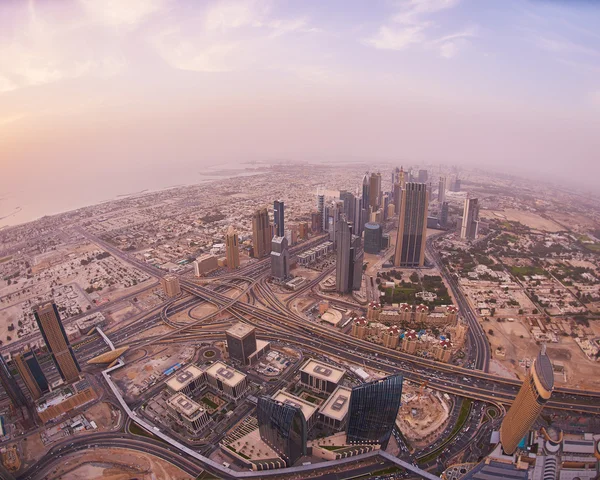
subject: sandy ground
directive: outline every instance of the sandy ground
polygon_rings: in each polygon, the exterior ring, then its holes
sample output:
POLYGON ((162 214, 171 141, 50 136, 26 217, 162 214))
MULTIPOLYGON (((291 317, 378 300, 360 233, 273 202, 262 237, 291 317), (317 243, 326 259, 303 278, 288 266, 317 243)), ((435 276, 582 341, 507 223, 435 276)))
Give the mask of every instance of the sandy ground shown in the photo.
POLYGON ((119 448, 111 449, 96 449, 92 452, 82 452, 69 456, 65 463, 57 468, 49 477, 58 480, 90 480, 94 479, 113 480, 153 480, 157 479, 174 480, 187 480, 193 478, 173 465, 163 460, 148 454, 119 448))
POLYGON ((481 210, 481 216, 485 218, 502 219, 519 222, 533 229, 551 232, 564 231, 565 228, 552 220, 546 219, 535 213, 526 211, 508 209, 503 211, 481 210))

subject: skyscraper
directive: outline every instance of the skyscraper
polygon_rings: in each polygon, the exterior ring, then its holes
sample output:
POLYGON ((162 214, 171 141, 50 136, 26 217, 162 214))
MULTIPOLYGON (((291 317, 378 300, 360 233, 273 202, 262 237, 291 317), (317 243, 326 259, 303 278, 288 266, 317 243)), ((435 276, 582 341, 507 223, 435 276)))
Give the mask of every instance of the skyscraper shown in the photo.
POLYGON ((289 251, 287 237, 276 237, 278 236, 272 238, 271 261, 271 276, 279 280, 284 280, 289 277, 289 251))
POLYGON ((381 226, 377 223, 365 223, 364 238, 364 252, 371 254, 379 254, 381 249, 382 243, 382 231, 381 226))
POLYGON ((441 206, 445 201, 446 187, 446 177, 442 176, 440 176, 439 184, 438 189, 438 202, 441 206))
POLYGON ((374 211, 378 209, 380 205, 381 187, 381 173, 372 173, 369 179, 369 202, 368 204, 372 209, 374 211))
POLYGON ((31 396, 34 400, 38 400, 43 395, 49 391, 48 383, 34 352, 30 350, 15 355, 14 361, 18 371, 31 396))
POLYGON ((393 375, 372 382, 363 384, 353 388, 350 400, 347 429, 347 439, 349 443, 368 444, 380 444, 382 449, 386 448, 396 420, 400 406, 403 382, 403 375, 393 375))
POLYGON ((347 293, 353 290, 359 290, 361 285, 364 253, 361 247, 361 241, 360 237, 353 235, 352 225, 342 216, 339 222, 339 228, 337 234, 336 269, 336 288, 339 293, 347 293))
POLYGON ((427 183, 428 177, 428 171, 425 169, 420 169, 418 172, 418 183, 427 183))
POLYGON ((321 219, 321 231, 327 231, 328 221, 327 215, 325 211, 325 198, 323 194, 318 194, 317 197, 317 211, 320 215, 321 219))
POLYGON ((407 183, 403 191, 399 218, 394 261, 394 266, 411 267, 423 267, 425 258, 425 248, 427 224, 428 202, 428 195, 426 183, 407 183))
POLYGON ((255 210, 252 219, 253 245, 255 259, 256 258, 262 258, 270 253, 272 235, 270 222, 267 208, 255 210))
POLYGON ((285 235, 284 220, 284 201, 274 201, 274 228, 275 226, 274 236, 282 237, 285 235))
POLYGON ((49 302, 38 306, 34 309, 34 315, 38 326, 58 371, 65 382, 72 382, 78 379, 81 370, 68 340, 66 333, 62 324, 58 310, 54 303, 49 302))
POLYGON ((550 398, 554 387, 553 367, 543 345, 539 354, 532 364, 530 370, 509 410, 503 420, 500 430, 500 439, 504 452, 511 455, 515 452, 520 442, 530 430, 547 402, 550 398))
POLYGON ((226 255, 227 265, 229 269, 236 269, 240 266, 239 253, 239 245, 237 233, 232 225, 230 225, 227 231, 226 236, 226 255))
POLYGON ((292 466, 298 459, 307 454, 306 444, 307 442, 307 426, 305 417, 300 407, 286 403, 279 402, 264 396, 258 398, 257 409, 257 416, 259 427, 260 438, 277 452, 286 462, 287 466, 292 466))
POLYGON ((354 199, 355 208, 354 206, 354 216, 352 220, 356 234, 356 235, 360 237, 364 228, 364 223, 361 221, 362 217, 362 200, 358 195, 354 199))
POLYGON ((439 223, 442 228, 447 228, 448 224, 448 220, 449 206, 448 202, 444 201, 441 205, 439 220, 439 223))
POLYGON ((402 194, 402 188, 400 184, 401 183, 397 183, 393 185, 393 201, 395 208, 396 215, 397 214, 399 214, 401 208, 402 194))
POLYGON ((343 212, 346 217, 349 221, 353 221, 355 213, 355 199, 354 195, 350 192, 342 190, 339 197, 344 203, 343 208, 343 212))
POLYGON ((400 171, 398 175, 398 183, 400 184, 400 188, 403 189, 404 188, 406 183, 407 183, 407 175, 402 166, 400 167, 400 171))
POLYGON ((3 356, 0 353, 0 381, 15 410, 18 410, 22 407, 27 407, 27 401, 15 378, 12 374, 3 356))
POLYGON ((461 220, 460 233, 461 239, 475 240, 477 238, 479 221, 479 206, 477 198, 471 198, 467 197, 464 203, 463 216, 461 220))
POLYGON ((230 359, 235 360, 244 365, 249 364, 249 358, 257 349, 257 345, 255 328, 242 322, 238 322, 226 331, 227 350, 229 354, 230 359))

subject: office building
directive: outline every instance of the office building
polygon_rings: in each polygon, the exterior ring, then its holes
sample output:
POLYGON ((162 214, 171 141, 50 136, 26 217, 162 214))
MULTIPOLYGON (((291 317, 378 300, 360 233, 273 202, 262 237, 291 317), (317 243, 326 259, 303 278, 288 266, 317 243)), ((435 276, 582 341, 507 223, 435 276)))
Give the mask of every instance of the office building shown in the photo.
POLYGON ((249 385, 245 374, 231 367, 220 361, 216 361, 205 370, 207 382, 218 390, 223 395, 233 400, 237 400, 245 394, 249 390, 249 385))
POLYGON ((200 277, 205 275, 217 269, 218 267, 218 259, 215 255, 207 254, 200 255, 193 263, 194 269, 194 273, 196 277, 200 277))
POLYGON ((411 267, 420 267, 424 266, 427 224, 428 202, 429 200, 426 185, 422 183, 413 183, 411 182, 406 184, 402 197, 398 226, 398 230, 394 261, 394 266, 411 267))
POLYGON ((519 444, 533 426, 544 406, 550 398, 554 387, 553 367, 543 345, 541 351, 533 362, 526 378, 509 410, 503 419, 500 430, 500 440, 505 453, 511 455, 515 452, 519 444))
POLYGON ((395 423, 400 406, 403 382, 403 375, 392 375, 379 380, 357 386, 352 389, 348 414, 347 435, 348 442, 352 444, 379 444, 382 449, 386 448, 395 423))
POLYGON ((446 177, 442 176, 440 176, 440 178, 438 188, 438 202, 441 206, 445 201, 446 187, 446 177))
POLYGON ((226 255, 227 265, 229 269, 235 269, 239 268, 240 264, 239 253, 239 241, 238 236, 233 226, 229 226, 226 235, 226 255))
POLYGON ((321 231, 326 232, 328 228, 329 219, 328 218, 328 213, 325 206, 325 196, 322 194, 317 194, 317 211, 320 215, 321 221, 321 231))
POLYGON ((441 205, 439 217, 439 223, 440 227, 444 229, 448 227, 448 216, 449 206, 448 202, 444 201, 441 205))
POLYGON ((340 385, 335 390, 319 408, 319 411, 321 420, 325 425, 335 429, 340 430, 344 428, 349 407, 352 389, 340 385))
POLYGON ((177 297, 181 292, 179 278, 174 275, 166 275, 165 277, 161 278, 160 282, 164 292, 169 298, 177 297))
POLYGON ((289 467, 293 466, 296 461, 307 454, 306 444, 308 431, 305 418, 300 407, 283 403, 262 395, 258 400, 257 407, 257 416, 259 427, 260 438, 281 456, 289 467))
POLYGON ((311 229, 313 233, 318 233, 322 232, 322 214, 318 212, 315 212, 311 213, 311 229))
POLYGON ((471 198, 467 197, 464 203, 463 216, 460 222, 460 239, 473 240, 477 239, 479 220, 479 206, 477 198, 471 198))
POLYGON ((380 224, 376 223, 368 223, 365 225, 364 236, 364 252, 370 254, 379 254, 381 249, 382 239, 382 230, 380 224))
POLYGON ((299 239, 305 240, 308 239, 308 231, 309 233, 308 226, 308 222, 301 222, 298 226, 298 235, 299 239))
POLYGON ((369 179, 369 200, 368 204, 373 210, 377 210, 381 204, 381 173, 372 173, 369 179))
POLYGON ((34 309, 34 314, 37 324, 53 360, 62 379, 66 382, 73 382, 79 378, 80 368, 68 339, 60 318, 57 307, 54 303, 49 302, 38 306, 34 309))
POLYGON ((249 325, 239 322, 228 329, 226 332, 227 349, 230 359, 239 362, 244 365, 249 364, 249 358, 257 349, 256 333, 255 328, 249 325))
POLYGON ((398 215, 400 211, 401 206, 402 194, 402 188, 399 183, 397 183, 393 185, 392 197, 393 195, 393 202, 395 209, 395 214, 398 215))
POLYGON ((354 199, 355 206, 354 207, 354 216, 352 219, 354 230, 357 236, 361 236, 364 228, 364 224, 362 220, 363 216, 363 207, 362 200, 358 195, 354 199))
POLYGON ((185 395, 192 396, 201 390, 206 381, 205 372, 195 365, 194 364, 190 364, 175 373, 165 381, 166 385, 169 391, 174 394, 181 393, 185 395))
POLYGON ((166 401, 168 416, 187 429, 191 434, 195 434, 206 428, 210 423, 210 418, 206 410, 189 397, 182 393, 176 393, 166 401))
POLYGON ((340 200, 343 201, 343 208, 342 212, 348 221, 353 221, 354 217, 355 203, 355 199, 354 195, 350 192, 342 190, 339 196, 340 200))
POLYGON ((252 217, 253 252, 255 258, 262 258, 270 253, 272 234, 268 211, 266 207, 255 211, 252 217))
POLYGON ((336 267, 336 290, 341 293, 347 293, 355 290, 359 290, 361 285, 364 253, 361 246, 361 238, 352 234, 352 225, 342 217, 339 222, 339 226, 337 238, 336 267))
POLYGON ((282 237, 285 235, 284 220, 284 201, 274 201, 274 236, 282 237))
POLYGON ((45 394, 49 392, 49 385, 36 356, 34 352, 28 349, 27 351, 17 354, 13 359, 19 373, 33 400, 37 400, 45 394))
POLYGON ((287 238, 277 236, 272 238, 271 257, 271 273, 272 277, 279 280, 286 280, 290 275, 289 257, 290 257, 287 238))
POLYGON ((428 171, 424 169, 420 169, 418 172, 418 183, 427 183, 428 179, 428 171))
POLYGON ((397 182, 400 186, 401 190, 405 188, 405 185, 408 181, 407 175, 402 166, 401 165, 400 170, 398 176, 398 180, 397 182))
POLYGON ((301 374, 300 379, 301 383, 306 386, 320 392, 332 393, 334 391, 345 374, 345 370, 317 361, 313 359, 309 359, 300 370, 301 374))
POLYGON ((16 379, 12 374, 2 354, 0 354, 0 382, 12 404, 16 411, 17 410, 28 405, 26 398, 18 384, 16 379))
POLYGON ((278 402, 290 405, 300 408, 305 418, 307 429, 309 433, 317 422, 318 418, 317 405, 314 404, 283 390, 279 390, 272 398, 278 402))

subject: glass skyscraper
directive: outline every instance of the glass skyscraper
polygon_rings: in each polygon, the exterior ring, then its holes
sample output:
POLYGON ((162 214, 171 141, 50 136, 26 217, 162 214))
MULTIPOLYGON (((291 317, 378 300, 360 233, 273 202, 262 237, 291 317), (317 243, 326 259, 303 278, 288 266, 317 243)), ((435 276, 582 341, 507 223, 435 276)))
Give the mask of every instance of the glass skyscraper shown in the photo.
POLYGON ((261 439, 282 456, 288 466, 292 466, 297 460, 306 454, 307 434, 307 425, 304 415, 299 407, 276 401, 268 397, 263 396, 258 398, 257 411, 259 430, 261 439))
POLYGON ((382 449, 386 449, 400 407, 403 381, 403 375, 392 375, 383 379, 364 384, 353 388, 350 400, 347 429, 347 443, 370 444, 380 444, 382 449))

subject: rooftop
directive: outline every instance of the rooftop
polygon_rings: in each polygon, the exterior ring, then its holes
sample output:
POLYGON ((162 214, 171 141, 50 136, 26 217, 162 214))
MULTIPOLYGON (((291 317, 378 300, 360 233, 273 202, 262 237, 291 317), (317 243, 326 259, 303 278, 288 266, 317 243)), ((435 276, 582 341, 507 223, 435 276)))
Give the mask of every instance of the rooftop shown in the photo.
POLYGON ((295 396, 283 390, 279 390, 273 397, 273 400, 300 408, 307 422, 313 416, 317 410, 317 406, 305 400, 295 396))
POLYGON ((221 381, 225 384, 233 388, 246 378, 246 375, 240 372, 220 361, 216 361, 205 370, 207 374, 221 381))
POLYGON ((320 362, 313 359, 309 359, 304 365, 301 369, 302 372, 305 372, 312 376, 335 383, 337 383, 341 380, 344 375, 346 371, 343 369, 337 368, 331 365, 320 362))
POLYGON ((546 354, 544 349, 542 349, 537 358, 535 362, 535 371, 543 387, 549 392, 553 391, 554 385, 554 381, 553 368, 551 362, 549 358, 546 354))
POLYGON ((196 415, 204 412, 204 409, 196 402, 184 394, 182 393, 177 393, 171 397, 167 400, 167 404, 172 408, 178 412, 190 418, 196 415))
POLYGON ((253 332, 255 328, 245 323, 239 322, 227 330, 226 333, 236 338, 240 339, 244 338, 253 332))
POLYGON ((320 413, 335 420, 342 421, 345 417, 348 411, 352 389, 339 385, 320 408, 320 413))
POLYGON ((203 375, 204 372, 199 368, 195 365, 191 364, 180 370, 171 376, 166 382, 167 386, 173 391, 177 392, 184 388, 193 381, 203 375))

